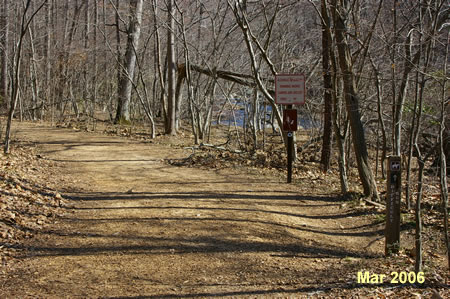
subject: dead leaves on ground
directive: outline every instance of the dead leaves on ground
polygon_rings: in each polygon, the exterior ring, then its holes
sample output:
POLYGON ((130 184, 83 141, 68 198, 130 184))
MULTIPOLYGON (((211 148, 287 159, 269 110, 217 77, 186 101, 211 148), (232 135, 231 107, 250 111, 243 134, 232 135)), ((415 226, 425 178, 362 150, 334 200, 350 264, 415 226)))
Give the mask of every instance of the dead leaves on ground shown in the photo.
POLYGON ((4 264, 10 257, 15 247, 25 239, 30 238, 49 223, 53 221, 56 216, 62 214, 61 207, 64 201, 61 195, 56 191, 42 184, 42 182, 48 182, 51 175, 50 170, 56 165, 52 162, 44 159, 40 156, 35 154, 34 148, 20 146, 14 146, 9 155, 0 154, 0 255, 4 264))

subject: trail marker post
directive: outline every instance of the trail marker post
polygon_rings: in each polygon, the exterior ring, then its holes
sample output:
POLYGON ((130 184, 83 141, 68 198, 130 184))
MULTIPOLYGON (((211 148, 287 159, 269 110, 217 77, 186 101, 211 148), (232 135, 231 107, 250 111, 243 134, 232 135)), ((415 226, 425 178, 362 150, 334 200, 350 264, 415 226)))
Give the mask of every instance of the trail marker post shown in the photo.
POLYGON ((389 156, 387 161, 388 165, 387 170, 387 183, 386 206, 386 216, 385 239, 385 255, 387 256, 399 252, 400 238, 400 217, 401 189, 401 157, 397 156, 389 156))
POLYGON ((303 105, 305 101, 305 94, 306 90, 305 83, 305 76, 302 74, 281 74, 275 76, 275 103, 285 105, 286 109, 283 112, 283 131, 287 133, 287 183, 292 183, 292 169, 294 149, 294 132, 297 131, 298 126, 297 117, 297 109, 292 109, 293 105, 303 105))
POLYGON ((287 132, 287 183, 292 183, 292 169, 293 159, 294 143, 293 132, 297 130, 298 125, 297 124, 297 109, 292 109, 292 105, 288 105, 288 109, 283 110, 283 131, 287 132))

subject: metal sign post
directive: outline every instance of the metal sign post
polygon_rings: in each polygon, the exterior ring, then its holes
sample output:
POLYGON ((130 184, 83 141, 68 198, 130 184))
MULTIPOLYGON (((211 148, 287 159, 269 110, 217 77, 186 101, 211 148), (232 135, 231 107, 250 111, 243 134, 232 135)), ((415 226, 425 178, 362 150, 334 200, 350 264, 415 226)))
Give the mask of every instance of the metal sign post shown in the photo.
POLYGON ((385 242, 385 255, 387 256, 393 253, 398 253, 400 245, 400 214, 401 192, 401 157, 397 156, 389 156, 387 163, 387 180, 386 215, 385 242))
POLYGON ((286 108, 283 112, 283 131, 287 132, 287 183, 292 183, 292 169, 294 149, 294 131, 297 131, 297 110, 291 108, 294 105, 303 105, 305 101, 306 86, 305 85, 305 74, 280 74, 275 76, 275 100, 276 104, 286 105, 286 108))

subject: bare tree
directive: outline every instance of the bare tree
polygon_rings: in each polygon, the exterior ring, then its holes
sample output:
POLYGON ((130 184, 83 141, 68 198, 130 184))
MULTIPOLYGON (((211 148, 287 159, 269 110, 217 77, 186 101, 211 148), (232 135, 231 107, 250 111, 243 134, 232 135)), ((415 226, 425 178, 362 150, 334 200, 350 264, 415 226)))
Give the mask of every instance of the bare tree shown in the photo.
MULTIPOLYGON (((44 118, 46 105, 53 102, 51 82, 51 70, 52 72, 51 56, 52 50, 51 52, 52 35, 51 37, 52 30, 51 25, 52 11, 53 7, 52 5, 52 1, 47 1, 46 7, 45 24, 46 31, 45 42, 45 96, 43 102, 43 107, 41 117, 41 119, 44 118)), ((52 110, 51 115, 51 123, 53 126, 53 105, 50 105, 50 109, 52 110)))
POLYGON ((91 114, 92 122, 92 129, 95 130, 95 124, 96 126, 95 117, 95 112, 98 93, 97 85, 98 73, 98 38, 99 17, 98 6, 98 0, 94 0, 94 53, 93 62, 94 66, 93 83, 92 106, 91 114))
POLYGON ((350 12, 350 1, 346 0, 333 0, 334 31, 336 38, 336 44, 338 52, 339 63, 342 74, 344 86, 344 97, 346 102, 352 134, 354 150, 360 179, 363 187, 365 196, 379 198, 376 182, 371 169, 369 161, 365 135, 359 107, 359 98, 356 86, 355 77, 352 68, 352 59, 346 33, 347 31, 347 19, 350 12))
MULTIPOLYGON (((447 256, 448 268, 450 271, 450 246, 448 224, 449 226, 448 217, 448 189, 447 174, 448 176, 447 167, 447 160, 445 147, 450 141, 446 137, 448 138, 448 131, 445 133, 449 128, 450 124, 450 118, 448 118, 450 114, 450 102, 446 95, 447 79, 445 75, 448 64, 448 54, 449 46, 447 43, 443 68, 443 75, 442 77, 441 104, 440 111, 441 109, 440 122, 439 140, 440 180, 441 193, 443 213, 443 228, 445 247, 447 251, 447 256)), ((450 31, 447 35, 447 40, 450 36, 450 31)))
MULTIPOLYGON (((69 77, 69 61, 71 57, 71 51, 78 26, 78 19, 80 15, 82 7, 86 4, 83 0, 78 6, 78 1, 74 1, 74 10, 72 22, 70 23, 67 17, 69 10, 68 5, 69 1, 67 1, 64 8, 64 12, 66 16, 63 36, 64 42, 60 51, 59 55, 58 80, 58 84, 56 92, 56 96, 59 104, 58 104, 61 114, 65 113, 62 107, 64 96, 68 89, 69 77)), ((72 96, 70 99, 71 100, 76 114, 78 114, 78 108, 75 100, 72 96)))
POLYGON ((332 88, 333 88, 331 70, 332 69, 331 64, 330 52, 332 49, 331 36, 328 29, 331 28, 327 4, 327 0, 321 0, 322 33, 322 59, 323 77, 324 97, 323 130, 321 162, 323 169, 325 172, 329 170, 331 162, 332 144, 332 138, 333 134, 332 125, 332 111, 333 107, 332 88))
POLYGON ((129 107, 131 98, 132 86, 133 85, 131 81, 134 77, 136 62, 136 51, 138 48, 141 28, 143 5, 143 0, 130 0, 130 13, 129 26, 127 32, 128 36, 127 41, 127 45, 124 60, 125 70, 122 71, 126 74, 121 75, 119 85, 118 105, 115 120, 116 123, 125 122, 130 122, 130 114, 129 107))
POLYGON ((30 16, 27 16, 31 6, 31 0, 27 0, 24 4, 21 21, 21 25, 19 39, 15 48, 14 63, 14 68, 12 82, 12 89, 10 101, 10 106, 8 116, 5 138, 4 153, 8 155, 10 148, 10 142, 11 126, 19 94, 20 82, 19 80, 20 76, 21 69, 22 51, 24 38, 33 19, 39 11, 43 8, 47 1, 48 0, 44 0, 38 7, 30 16))
MULTIPOLYGON (((250 24, 247 15, 247 8, 246 1, 237 1, 233 3, 232 1, 228 0, 228 3, 234 14, 237 23, 243 33, 244 40, 250 57, 252 70, 255 83, 262 93, 272 106, 272 114, 273 112, 280 128, 282 127, 282 117, 278 106, 276 105, 273 92, 272 95, 263 81, 261 74, 261 64, 258 64, 255 46, 270 70, 272 77, 277 74, 275 67, 267 53, 267 48, 270 43, 265 43, 266 47, 263 46, 251 30, 250 24)), ((287 147, 287 138, 286 131, 282 134, 286 149, 287 147)), ((296 146, 293 147, 293 159, 295 162, 297 155, 296 146)), ((276 4, 276 8, 272 18, 275 19, 278 14, 278 4, 276 4)), ((270 41, 270 33, 269 31, 267 38, 270 41)), ((294 146, 296 144, 294 138, 294 146)))
POLYGON ((175 28, 175 7, 174 0, 167 0, 167 26, 168 24, 167 33, 167 73, 168 79, 167 83, 168 105, 168 120, 166 130, 166 134, 171 135, 176 135, 176 95, 175 91, 176 75, 175 48, 174 32, 175 28))
POLYGON ((9 33, 9 24, 8 20, 9 10, 9 0, 3 0, 2 6, 0 24, 1 35, 0 36, 0 60, 1 64, 0 81, 0 90, 1 102, 2 106, 7 107, 8 97, 8 55, 9 33))

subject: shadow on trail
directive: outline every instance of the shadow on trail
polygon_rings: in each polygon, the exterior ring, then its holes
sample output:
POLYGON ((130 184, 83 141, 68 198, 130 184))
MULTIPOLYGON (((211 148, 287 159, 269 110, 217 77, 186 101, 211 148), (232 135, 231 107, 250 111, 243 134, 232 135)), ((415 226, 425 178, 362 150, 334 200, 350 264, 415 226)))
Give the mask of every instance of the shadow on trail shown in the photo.
MULTIPOLYGON (((35 141, 24 143, 35 146, 61 146, 57 149, 51 149, 53 150, 47 149, 45 152, 46 155, 54 153, 68 151, 82 147, 91 147, 93 146, 98 147, 103 146, 107 147, 112 146, 125 146, 129 143, 122 141, 113 141, 109 140, 101 141, 75 141, 72 139, 60 139, 52 141, 35 141)), ((54 160, 56 161, 67 162, 67 160, 54 160)))
MULTIPOLYGON (((295 192, 289 192, 293 195, 278 195, 279 192, 272 191, 274 193, 269 195, 265 194, 257 194, 263 192, 268 193, 269 191, 258 190, 258 193, 246 190, 239 191, 235 191, 232 193, 227 193, 230 191, 219 191, 173 192, 139 192, 125 193, 97 192, 69 194, 64 197, 74 201, 104 201, 141 200, 164 199, 181 199, 185 200, 198 199, 233 199, 252 200, 247 202, 247 204, 254 204, 256 200, 285 201, 296 201, 300 203, 305 201, 324 202, 337 204, 345 201, 341 197, 325 196, 310 196, 300 195, 295 192)), ((207 181, 208 184, 213 184, 215 183, 222 184, 225 183, 221 181, 215 182, 207 181)), ((169 182, 158 182, 162 184, 168 184, 169 182)), ((178 182, 171 182, 174 184, 178 184, 178 182)), ((283 191, 284 194, 289 193, 283 191)), ((153 181, 151 185, 155 184, 153 181)), ((187 182, 190 184, 193 182, 187 182)), ((231 203, 235 203, 233 200, 231 203)))
MULTIPOLYGON (((347 231, 353 228, 345 229, 337 229, 333 231, 328 231, 323 228, 312 228, 288 225, 273 222, 250 219, 228 218, 219 218, 213 217, 209 218, 203 217, 155 217, 153 218, 101 218, 83 219, 65 218, 65 220, 77 222, 82 222, 95 223, 99 222, 110 223, 118 223, 137 222, 148 223, 162 221, 185 222, 187 223, 192 222, 214 222, 233 223, 256 224, 262 224, 268 226, 276 227, 320 234, 324 235, 335 236, 358 237, 378 236, 384 234, 384 228, 376 230, 369 231, 351 232, 347 231)), ((373 226, 377 226, 376 222, 373 226)))
MULTIPOLYGON (((52 247, 38 246, 26 247, 16 246, 20 249, 26 249, 30 252, 33 252, 32 256, 77 256, 111 254, 130 255, 137 255, 141 254, 152 255, 197 254, 234 253, 236 254, 249 253, 270 253, 274 254, 287 253, 299 258, 343 258, 347 257, 364 258, 379 258, 381 255, 370 254, 366 252, 354 252, 338 247, 300 244, 303 242, 287 243, 261 242, 256 241, 234 240, 229 240, 216 237, 202 236, 194 238, 175 238, 153 237, 143 237, 147 241, 142 245, 91 246, 81 247, 52 247)), ((122 239, 131 241, 133 237, 121 236, 122 239)))
MULTIPOLYGON (((168 202, 173 201, 180 203, 197 201, 200 203, 212 203, 218 205, 230 205, 237 206, 241 205, 264 206, 270 206, 275 208, 288 207, 298 209, 309 207, 324 208, 324 211, 337 208, 345 201, 341 197, 323 196, 311 196, 299 195, 295 192, 291 192, 285 191, 285 195, 281 195, 277 192, 260 190, 257 193, 245 190, 228 193, 229 191, 219 191, 177 192, 144 192, 122 193, 105 193, 97 192, 68 194, 63 197, 72 201, 77 202, 76 206, 71 208, 75 210, 109 210, 132 209, 136 208, 143 209, 154 209, 159 208, 151 205, 151 201, 164 200, 168 202), (118 201, 149 201, 149 204, 143 206, 111 207, 107 206, 109 201, 113 202, 118 201), (105 204, 96 204, 95 207, 91 206, 83 206, 78 202, 97 203, 97 201, 105 201, 105 204), (258 193, 263 192, 267 194, 258 193)), ((330 219, 364 215, 362 212, 351 212, 343 216, 338 215, 332 216, 328 216, 330 219)), ((296 216, 300 217, 303 215, 287 212, 278 212, 286 216, 296 216)), ((214 182, 207 182, 211 184, 217 183, 222 184, 226 182, 214 182)), ((326 219, 321 216, 317 216, 317 219, 326 219)), ((314 219, 316 216, 311 215, 310 218, 314 219)), ((260 210, 264 213, 269 211, 264 210, 260 210)), ((230 184, 235 184, 235 182, 227 182, 230 184)), ((279 213, 276 211, 272 210, 270 212, 279 213)), ((205 182, 197 182, 202 185, 205 182)))
MULTIPOLYGON (((281 295, 286 296, 285 294, 291 294, 291 296, 305 297, 316 296, 322 297, 320 295, 327 297, 333 289, 346 290, 350 290, 383 288, 390 288, 393 286, 389 283, 377 284, 358 284, 355 282, 350 282, 348 283, 321 283, 320 286, 309 286, 294 288, 271 286, 275 289, 263 289, 234 291, 212 292, 193 292, 187 293, 182 291, 179 293, 170 293, 154 295, 134 296, 102 297, 105 299, 147 299, 160 298, 164 299, 179 298, 200 298, 223 297, 229 297, 233 298, 237 296, 249 296, 252 298, 255 296, 261 296, 269 298, 273 296, 277 298, 281 295)), ((396 286, 397 289, 414 287, 417 288, 424 288, 424 286, 416 286, 408 284, 404 284, 396 286)), ((205 285, 198 285, 193 287, 203 288, 205 285)), ((429 284, 427 287, 442 287, 429 284)), ((241 287, 250 287, 247 285, 242 285, 241 287)), ((227 286, 225 285, 216 285, 219 286, 227 286)))
POLYGON ((179 210, 211 211, 221 211, 242 212, 275 214, 279 215, 297 217, 301 218, 316 219, 335 219, 351 217, 355 217, 360 216, 368 214, 363 211, 356 211, 339 214, 325 215, 327 214, 317 215, 313 215, 299 214, 287 212, 267 210, 255 209, 238 208, 218 207, 197 207, 175 206, 160 206, 156 207, 148 206, 125 206, 123 207, 110 207, 88 208, 81 207, 79 208, 70 208, 77 210, 127 210, 131 209, 142 210, 168 210, 172 209, 179 210))
POLYGON ((383 234, 384 229, 380 229, 377 223, 348 228, 316 227, 293 220, 283 224, 285 217, 280 220, 264 217, 268 214, 289 217, 325 220, 362 216, 363 212, 343 210, 341 214, 333 207, 332 212, 327 214, 327 208, 322 215, 308 215, 283 211, 283 201, 303 203, 319 202, 332 203, 339 199, 331 197, 320 197, 292 195, 268 195, 253 193, 240 193, 226 194, 219 192, 147 193, 132 194, 88 193, 67 197, 76 201, 77 207, 66 209, 79 210, 97 210, 95 217, 84 218, 83 216, 63 217, 59 219, 65 222, 71 231, 48 231, 42 233, 64 237, 83 239, 89 241, 89 245, 80 247, 70 246, 40 246, 25 248, 37 256, 69 256, 115 254, 160 254, 217 253, 260 253, 267 252, 281 256, 292 256, 308 258, 345 257, 356 257, 373 258, 378 256, 361 249, 356 252, 348 249, 319 243, 320 235, 351 237, 379 236, 383 234), (95 227, 104 224, 122 224, 118 227, 134 228, 139 226, 151 231, 154 235, 140 234, 132 229, 125 233, 118 232, 110 234, 97 233, 95 227), (306 239, 300 238, 291 232, 300 231, 314 233, 306 239), (107 207, 108 201, 122 200, 124 207, 107 207), (254 204, 261 201, 265 206, 269 200, 274 200, 276 205, 268 209, 254 204), (132 202, 138 199, 148 200, 141 206, 126 206, 128 202, 132 202), (207 198, 216 206, 188 206, 194 203, 203 204, 207 198), (128 217, 134 213, 131 209, 141 210, 142 217, 128 217), (157 205, 176 199, 176 205, 157 205), (120 213, 115 216, 118 210, 130 211, 124 214, 120 213), (177 229, 187 229, 182 235, 177 229), (95 203, 92 208, 83 205, 95 203), (205 236, 204 232, 212 233, 212 236, 205 236), (253 237, 260 238, 256 241, 248 239, 253 237), (175 237, 167 237, 174 231, 175 237), (152 210, 156 213, 143 213, 152 210), (173 212, 181 214, 173 216, 173 212), (198 212, 208 213, 203 215, 198 212))
POLYGON ((383 234, 385 228, 379 228, 379 222, 344 228, 319 227, 298 223, 298 225, 262 220, 264 215, 271 215, 293 217, 300 219, 333 220, 363 216, 369 214, 364 211, 351 211, 345 210, 340 213, 337 208, 341 199, 337 197, 325 196, 312 196, 265 194, 246 192, 227 193, 219 191, 211 192, 154 192, 147 192, 127 194, 123 193, 86 193, 78 195, 71 195, 66 198, 76 201, 95 202, 95 206, 89 206, 79 203, 74 207, 67 208, 74 210, 93 210, 102 212, 127 210, 148 211, 161 211, 161 213, 173 211, 190 213, 209 212, 206 216, 198 217, 122 217, 118 218, 108 217, 82 218, 65 218, 65 221, 96 224, 100 222, 109 223, 125 223, 130 222, 153 223, 161 221, 192 223, 199 223, 217 222, 245 225, 255 224, 276 228, 288 229, 313 233, 321 235, 355 237, 379 236, 383 234), (321 207, 321 213, 315 215, 298 213, 282 210, 287 207, 301 211, 303 206, 321 207), (123 206, 110 206, 102 201, 124 201, 123 206), (143 199, 144 204, 130 206, 125 203, 143 199), (225 212, 227 216, 216 216, 225 212), (174 201, 172 205, 163 203, 174 201), (206 204, 214 204, 215 206, 206 206, 206 204), (196 202, 195 206, 189 205, 196 202), (269 209, 263 207, 271 206, 269 209), (272 200, 273 205, 269 205, 272 200))
POLYGON ((46 160, 56 162, 75 163, 116 163, 121 162, 119 163, 126 162, 159 162, 162 160, 160 159, 115 159, 107 160, 103 159, 95 160, 84 160, 64 159, 52 159, 50 158, 46 160))

